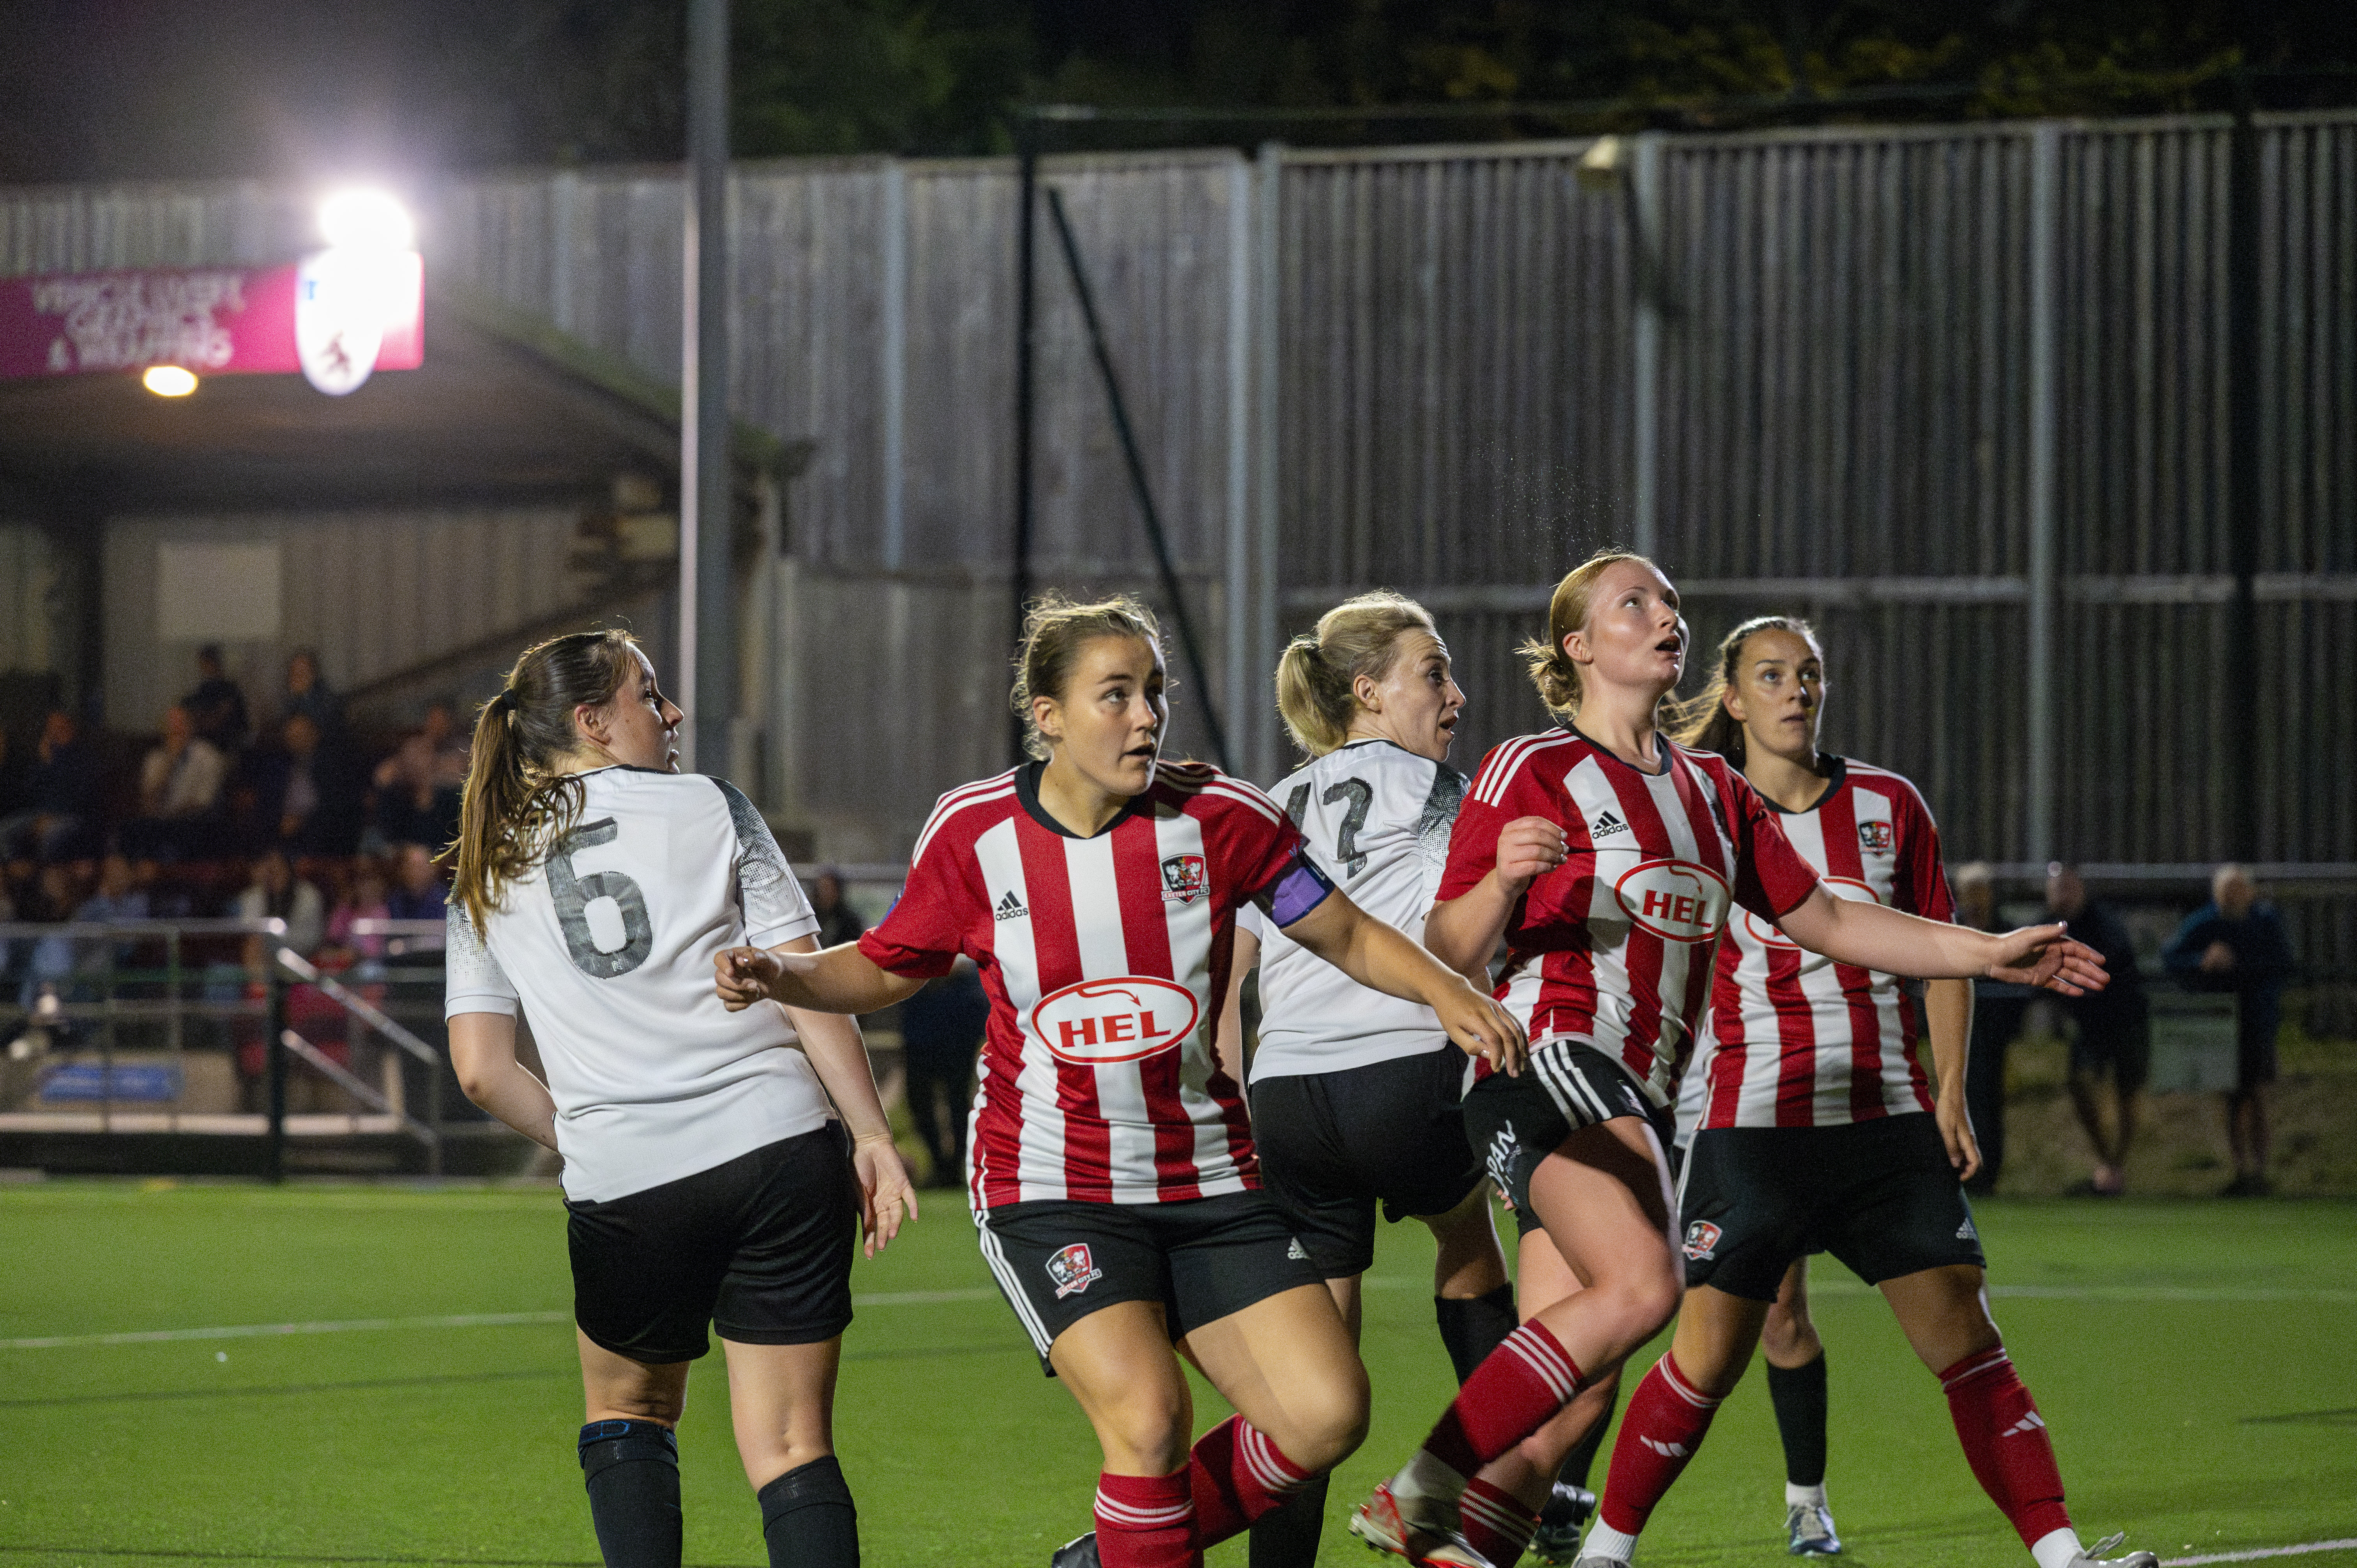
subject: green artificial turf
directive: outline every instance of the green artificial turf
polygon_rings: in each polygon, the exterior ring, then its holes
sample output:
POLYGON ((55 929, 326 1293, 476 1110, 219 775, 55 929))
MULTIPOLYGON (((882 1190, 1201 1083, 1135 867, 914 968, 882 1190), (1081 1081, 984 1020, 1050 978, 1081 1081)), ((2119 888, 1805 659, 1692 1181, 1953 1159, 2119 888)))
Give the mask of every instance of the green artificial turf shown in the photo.
MULTIPOLYGON (((223 1563, 595 1563, 597 1556, 572 1446, 580 1412, 558 1198, 553 1189, 48 1183, 0 1187, 0 1341, 241 1326, 542 1314, 526 1323, 392 1326, 316 1332, 0 1350, 0 1567, 223 1563)), ((2083 1536, 2122 1527, 2166 1558, 2357 1536, 2357 1205, 2335 1201, 2145 1204, 1991 1203, 1981 1211, 2008 1345, 2050 1422, 2083 1536)), ((1037 1364, 979 1261, 963 1212, 934 1193, 926 1219, 854 1279, 866 1302, 848 1339, 836 1420, 869 1565, 1044 1564, 1049 1548, 1086 1525, 1096 1457, 1084 1420, 1037 1364)), ((1816 1308, 1832 1369, 1831 1502, 1859 1568, 2028 1563, 1958 1454, 1935 1381, 1914 1361, 1878 1297, 1822 1260, 1816 1308)), ((1377 1398, 1372 1437, 1335 1478, 1324 1562, 1372 1563, 1340 1528, 1347 1509, 1411 1449, 1450 1391, 1428 1298, 1429 1240, 1413 1225, 1386 1230, 1368 1295, 1367 1354, 1377 1398)), ((1763 1380, 1755 1374, 1727 1402, 1703 1453, 1656 1515, 1641 1556, 1647 1564, 1781 1562, 1781 1468, 1763 1380)), ((759 1518, 732 1450, 718 1355, 695 1370, 682 1439, 689 1563, 761 1565, 759 1518)), ((1215 1549, 1211 1563, 1242 1568, 1241 1544, 1215 1549)), ((2324 1568, 2357 1560, 2342 1551, 2298 1560, 2324 1568)), ((1199 1427, 1223 1409, 1206 1395, 1199 1427)))

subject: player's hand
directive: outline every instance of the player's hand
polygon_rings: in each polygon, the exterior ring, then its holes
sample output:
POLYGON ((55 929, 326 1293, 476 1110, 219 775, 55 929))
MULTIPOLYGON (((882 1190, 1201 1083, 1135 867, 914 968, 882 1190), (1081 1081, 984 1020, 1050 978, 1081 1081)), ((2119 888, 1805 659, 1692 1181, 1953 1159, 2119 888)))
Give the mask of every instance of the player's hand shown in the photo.
POLYGON ((1981 1167, 1982 1159, 1964 1094, 1943 1094, 1934 1106, 1935 1122, 1946 1148, 1948 1158, 1960 1182, 1969 1181, 1981 1167))
POLYGON ((783 974, 783 963, 776 955, 756 947, 727 948, 715 956, 716 988, 727 1011, 736 1013, 759 1001, 770 999, 770 985, 783 974))
POLYGON ((1563 864, 1567 854, 1566 836, 1560 825, 1544 817, 1527 816, 1512 821, 1500 831, 1495 864, 1496 873, 1503 886, 1517 895, 1540 875, 1563 864))
POLYGON ((2205 950, 2200 965, 2202 973, 2213 975, 2228 973, 2234 970, 2236 961, 2233 949, 2226 943, 2222 940, 2212 942, 2205 950))
POLYGON ((1993 980, 2054 991, 2073 997, 2107 987, 2108 982, 2104 958, 2094 950, 2066 936, 2064 924, 2020 928, 1995 938, 1999 954, 1984 972, 1993 980))
POLYGON ((897 1236, 904 1220, 917 1218, 917 1200, 914 1187, 888 1133, 854 1140, 853 1162, 861 1194, 861 1228, 865 1241, 865 1255, 871 1258, 897 1236))
POLYGON ((1517 1077, 1528 1055, 1528 1040, 1520 1025, 1508 1010, 1468 983, 1444 994, 1435 1008, 1452 1042, 1468 1055, 1484 1058, 1493 1069, 1517 1077))

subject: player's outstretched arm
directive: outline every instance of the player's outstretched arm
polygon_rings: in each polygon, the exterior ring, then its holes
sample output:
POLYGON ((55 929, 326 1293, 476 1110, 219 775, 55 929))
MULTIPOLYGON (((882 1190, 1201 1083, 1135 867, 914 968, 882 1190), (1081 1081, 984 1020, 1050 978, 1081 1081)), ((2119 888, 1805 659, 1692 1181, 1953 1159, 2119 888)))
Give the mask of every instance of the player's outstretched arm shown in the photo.
POLYGON ((2108 981, 2100 953, 2067 937, 2063 924, 2029 927, 1996 934, 1910 915, 1878 904, 1836 898, 1821 885, 1799 906, 1781 917, 1777 923, 1799 945, 1840 961, 1888 973, 1927 979, 1986 977, 2077 995, 2104 988, 2108 981))
POLYGON ((1234 933, 1227 997, 1213 1037, 1213 1058, 1222 1072, 1238 1084, 1245 1083, 1248 1071, 1243 1025, 1243 993, 1247 977, 1259 960, 1260 938, 1239 925, 1234 933))
POLYGON ((556 1108, 547 1087, 519 1062, 516 1057, 517 1023, 513 1015, 462 1012, 448 1019, 448 1039, 453 1069, 463 1090, 473 1103, 522 1135, 554 1152, 557 1147, 554 1127, 556 1108))
MULTIPOLYGON (((786 1012, 797 1033, 800 1047, 811 1062, 853 1139, 853 1158, 861 1188, 861 1218, 866 1254, 870 1257, 896 1237, 903 1220, 918 1216, 914 1188, 896 1149, 857 1021, 845 1014, 786 1006, 786 1012)), ((769 951, 778 958, 818 952, 815 936, 804 936, 769 951)))
POLYGON ((906 999, 923 986, 923 979, 907 979, 882 970, 852 942, 822 950, 807 952, 740 947, 727 949, 716 955, 716 987, 727 1010, 735 1012, 761 1000, 775 1001, 791 1009, 851 1015, 874 1012, 906 999))
POLYGON ((1517 1074, 1527 1054, 1527 1038, 1511 1014, 1396 929, 1367 914, 1338 890, 1284 929, 1287 935, 1363 985, 1433 1007, 1451 1040, 1469 1055, 1482 1056, 1497 1069, 1517 1074))
POLYGON ((1936 1084, 1935 1119, 1951 1163, 1960 1181, 1969 1181, 1980 1169, 1981 1158, 1969 1114, 1964 1090, 1974 1001, 1972 982, 1959 979, 1936 979, 1926 983, 1923 1003, 1936 1084))

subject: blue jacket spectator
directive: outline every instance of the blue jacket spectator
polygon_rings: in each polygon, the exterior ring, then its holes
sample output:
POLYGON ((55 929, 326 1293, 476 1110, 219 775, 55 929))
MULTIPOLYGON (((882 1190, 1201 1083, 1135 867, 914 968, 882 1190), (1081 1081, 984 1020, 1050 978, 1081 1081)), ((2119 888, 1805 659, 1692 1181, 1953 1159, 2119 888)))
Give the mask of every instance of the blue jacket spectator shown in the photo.
POLYGON ((2281 1021, 2281 993, 2297 970, 2297 961, 2280 915, 2273 905, 2258 902, 2255 886, 2243 866, 2227 865, 2212 875, 2212 900, 2188 917, 2162 950, 2163 968, 2190 990, 2233 993, 2236 999, 2237 1085, 2228 1097, 2228 1127, 2237 1174, 2226 1196, 2258 1196, 2272 1189, 2267 1171, 2268 1131, 2265 1090, 2277 1076, 2276 1039, 2281 1021))
POLYGON ((96 814, 105 791, 101 762, 94 749, 80 736, 78 722, 62 708, 48 714, 33 761, 22 780, 21 806, 0 822, 0 858, 15 859, 27 854, 47 864, 73 853, 96 824, 96 814))

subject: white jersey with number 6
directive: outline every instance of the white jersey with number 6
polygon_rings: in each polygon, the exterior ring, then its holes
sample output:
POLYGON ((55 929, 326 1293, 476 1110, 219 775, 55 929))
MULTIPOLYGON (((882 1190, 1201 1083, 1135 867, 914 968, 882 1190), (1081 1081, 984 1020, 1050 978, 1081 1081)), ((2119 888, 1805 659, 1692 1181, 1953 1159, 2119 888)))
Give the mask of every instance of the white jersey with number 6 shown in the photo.
MULTIPOLYGON (((1303 832, 1315 863, 1359 908, 1421 941, 1425 918, 1433 905, 1466 780, 1457 770, 1384 740, 1370 739, 1339 747, 1286 778, 1269 790, 1303 832)), ((1448 1038, 1432 1009, 1361 985, 1251 913, 1243 921, 1261 940, 1260 992, 1263 1017, 1251 1079, 1304 1075, 1358 1068, 1434 1050, 1448 1038)))
POLYGON ((582 775, 583 806, 571 830, 550 847, 540 867, 505 886, 503 902, 479 934, 460 905, 449 908, 446 1015, 525 1012, 557 1110, 555 1127, 568 1198, 602 1202, 689 1176, 823 1123, 828 1101, 781 1008, 767 1002, 730 1015, 715 993, 714 955, 733 945, 775 946, 817 930, 818 920, 759 813, 733 786, 707 777, 616 767, 582 775))

